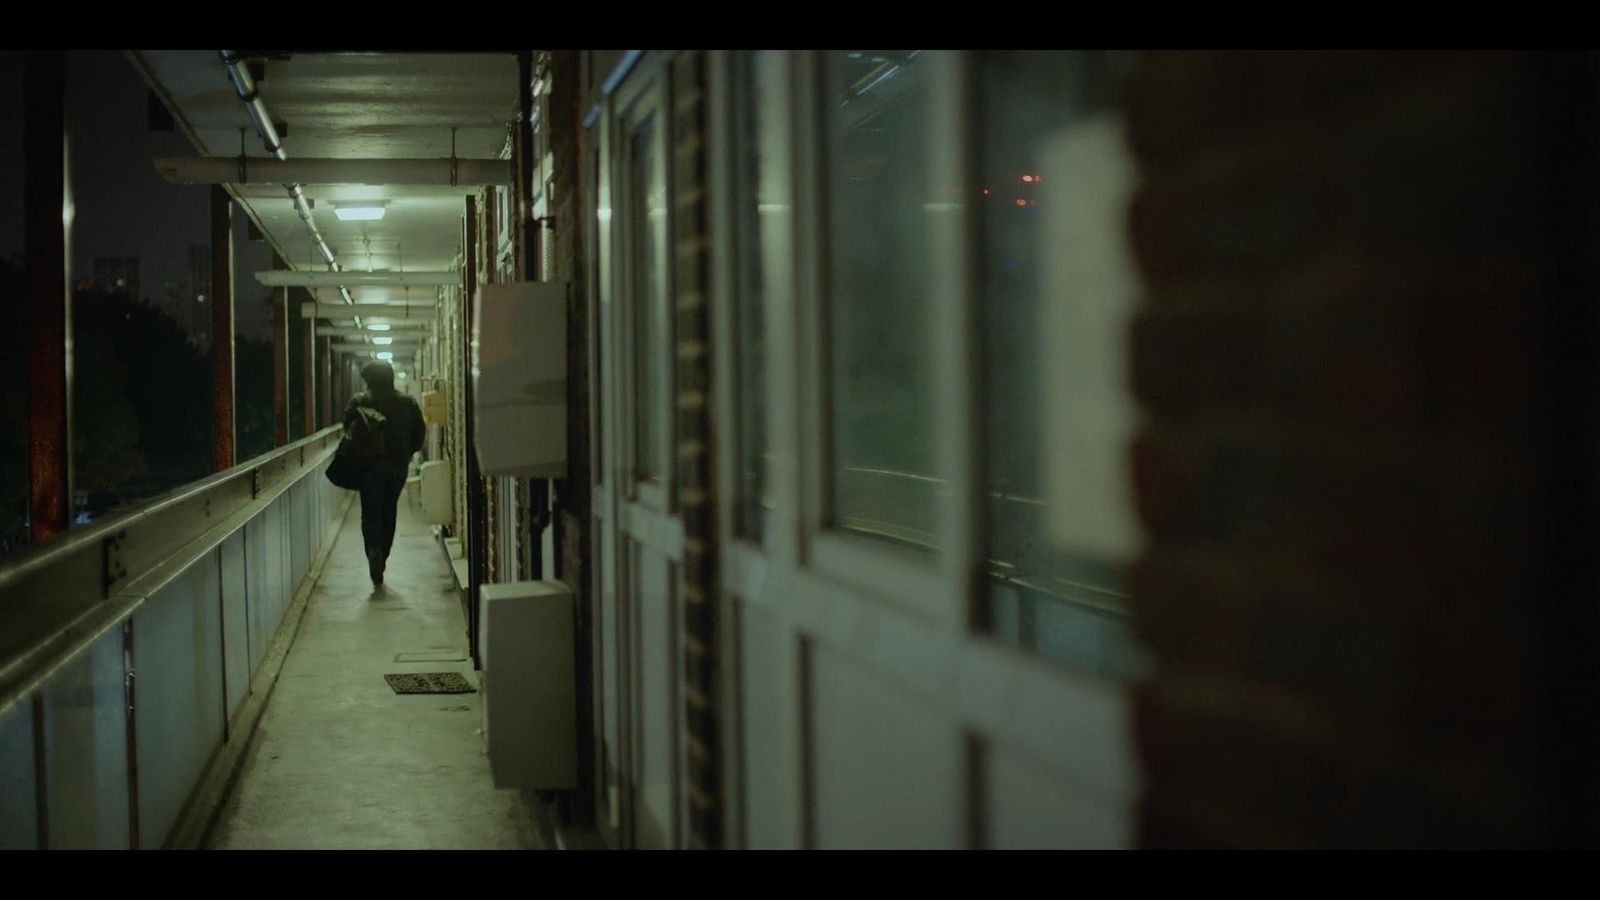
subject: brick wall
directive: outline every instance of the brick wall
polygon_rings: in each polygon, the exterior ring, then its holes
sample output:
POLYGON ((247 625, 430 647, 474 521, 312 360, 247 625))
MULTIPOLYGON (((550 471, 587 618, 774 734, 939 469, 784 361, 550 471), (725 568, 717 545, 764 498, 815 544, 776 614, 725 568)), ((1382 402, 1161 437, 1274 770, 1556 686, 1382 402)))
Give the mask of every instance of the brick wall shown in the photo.
POLYGON ((684 522, 685 544, 682 574, 685 720, 687 728, 689 834, 686 843, 692 849, 720 848, 722 841, 721 757, 718 722, 716 630, 717 559, 711 410, 712 400, 709 306, 709 258, 706 192, 706 53, 697 51, 683 53, 673 61, 671 142, 674 258, 673 270, 676 359, 676 463, 679 511, 684 522))
POLYGON ((1136 626, 1157 660, 1156 675, 1138 690, 1138 742, 1148 771, 1143 840, 1153 846, 1529 846, 1569 841, 1594 806, 1573 748, 1594 744, 1565 705, 1593 695, 1593 572, 1572 556, 1590 517, 1592 471, 1574 481, 1592 412, 1555 403, 1572 392, 1571 351, 1593 346, 1594 320, 1572 301, 1574 267, 1562 256, 1576 218, 1552 214, 1564 192, 1585 191, 1592 156, 1564 170, 1550 162, 1580 104, 1550 104, 1550 61, 1527 53, 1150 53, 1131 78, 1125 98, 1129 140, 1143 179, 1130 214, 1131 239, 1148 291, 1132 332, 1134 389, 1148 416, 1134 451, 1137 498, 1150 541, 1135 570, 1136 626))

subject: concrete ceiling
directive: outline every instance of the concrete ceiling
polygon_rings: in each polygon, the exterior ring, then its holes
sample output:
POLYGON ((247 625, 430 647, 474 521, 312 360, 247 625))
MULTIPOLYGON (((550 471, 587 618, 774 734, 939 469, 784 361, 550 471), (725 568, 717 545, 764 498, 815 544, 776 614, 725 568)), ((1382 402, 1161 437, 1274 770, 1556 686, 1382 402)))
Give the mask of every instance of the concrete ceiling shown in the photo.
MULTIPOLYGON (((517 61, 508 53, 291 53, 287 59, 268 59, 258 89, 272 119, 288 126, 282 144, 288 158, 442 158, 450 156, 453 130, 458 157, 510 158, 510 139, 518 110, 517 61)), ((459 249, 463 197, 471 188, 382 185, 307 185, 316 224, 343 268, 359 271, 374 269, 437 270, 452 268, 459 249), (332 200, 387 199, 386 217, 376 222, 343 222, 333 214, 332 200)), ((237 157, 242 144, 250 157, 267 155, 216 51, 134 51, 134 60, 167 97, 176 117, 200 146, 200 155, 237 157)), ((293 269, 304 271, 326 271, 285 190, 280 185, 250 185, 237 188, 237 195, 293 269)), ((407 298, 402 288, 352 290, 357 301, 407 298)), ((411 288, 410 298, 432 297, 431 288, 411 288)), ((337 301, 337 290, 323 290, 318 299, 337 301)))

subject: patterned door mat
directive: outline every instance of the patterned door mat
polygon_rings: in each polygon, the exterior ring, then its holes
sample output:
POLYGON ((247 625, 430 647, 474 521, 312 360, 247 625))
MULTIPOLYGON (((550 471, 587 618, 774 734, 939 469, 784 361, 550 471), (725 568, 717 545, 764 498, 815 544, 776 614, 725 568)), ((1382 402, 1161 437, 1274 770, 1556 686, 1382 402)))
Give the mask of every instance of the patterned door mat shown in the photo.
POLYGON ((476 693, 475 688, 458 672, 442 672, 438 673, 386 674, 383 676, 396 694, 449 694, 476 693))

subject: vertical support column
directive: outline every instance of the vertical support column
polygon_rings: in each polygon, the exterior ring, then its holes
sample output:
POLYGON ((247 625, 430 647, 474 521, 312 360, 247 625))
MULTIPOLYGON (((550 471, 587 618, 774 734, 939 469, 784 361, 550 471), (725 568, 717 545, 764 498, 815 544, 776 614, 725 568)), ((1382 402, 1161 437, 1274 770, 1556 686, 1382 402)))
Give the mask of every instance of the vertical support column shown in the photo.
POLYGON ((345 389, 346 378, 345 365, 346 358, 343 354, 334 352, 329 338, 331 398, 330 414, 336 419, 341 417, 347 401, 345 389))
POLYGON ((552 576, 572 584, 578 598, 575 622, 575 684, 581 701, 577 711, 578 777, 571 810, 573 824, 594 825, 599 775, 596 729, 595 615, 596 601, 591 564, 592 516, 588 491, 591 477, 589 462, 591 384, 588 379, 589 347, 588 275, 590 255, 599 252, 585 240, 596 193, 593 148, 599 132, 585 128, 580 104, 587 54, 574 49, 551 52, 549 109, 552 177, 558 202, 548 211, 548 254, 541 245, 541 260, 549 260, 549 276, 568 279, 572 285, 567 317, 568 478, 555 480, 552 489, 552 576))
POLYGON ((344 368, 344 400, 346 404, 362 389, 359 372, 360 366, 356 359, 346 354, 344 368))
MULTIPOLYGON (((273 301, 273 359, 274 447, 281 447, 289 442, 290 421, 288 309, 289 288, 285 287, 275 294, 273 301)), ((275 253, 273 264, 275 269, 287 269, 285 264, 275 253)))
MULTIPOLYGON (((326 427, 334 423, 338 414, 333 405, 332 383, 333 379, 333 371, 330 359, 330 338, 324 337, 315 340, 317 355, 317 369, 320 374, 321 416, 321 427, 326 427)), ((315 334, 314 320, 312 320, 311 334, 315 334)))
POLYGON ((475 665, 480 665, 478 641, 479 593, 486 574, 486 501, 484 485, 476 456, 474 398, 472 378, 472 339, 474 319, 473 302, 478 282, 479 230, 477 218, 477 197, 467 196, 465 213, 466 223, 463 273, 464 287, 460 312, 462 324, 461 341, 464 402, 464 438, 467 496, 466 512, 467 552, 469 568, 468 609, 469 644, 475 665))
POLYGON ((64 59, 63 51, 29 51, 26 56, 24 130, 24 207, 27 268, 31 308, 28 376, 30 445, 29 468, 32 540, 36 543, 67 530, 71 517, 71 421, 72 337, 68 266, 70 233, 70 193, 64 113, 65 104, 64 59))
POLYGON ((236 463, 234 284, 234 258, 231 199, 222 186, 214 186, 211 191, 212 317, 212 352, 213 360, 215 469, 221 471, 230 468, 236 463))
POLYGON ((316 398, 317 394, 316 358, 317 342, 315 336, 314 320, 305 318, 292 305, 285 311, 304 331, 304 347, 302 365, 303 409, 304 435, 309 436, 317 430, 316 398))
MULTIPOLYGON (((520 246, 524 255, 518 262, 521 277, 525 280, 544 280, 548 275, 541 270, 543 236, 533 212, 535 150, 533 136, 533 63, 531 50, 523 50, 518 53, 520 119, 515 177, 519 218, 520 246)), ((529 541, 530 573, 532 580, 544 579, 543 534, 549 518, 548 507, 549 479, 532 480, 528 494, 531 509, 529 541)), ((546 129, 552 128, 554 123, 543 123, 546 129)))
POLYGON ((515 164, 513 176, 516 199, 513 208, 520 226, 517 230, 517 248, 522 251, 516 260, 521 280, 534 280, 537 256, 534 245, 535 224, 533 217, 532 195, 533 141, 532 50, 518 51, 520 116, 515 145, 515 164))

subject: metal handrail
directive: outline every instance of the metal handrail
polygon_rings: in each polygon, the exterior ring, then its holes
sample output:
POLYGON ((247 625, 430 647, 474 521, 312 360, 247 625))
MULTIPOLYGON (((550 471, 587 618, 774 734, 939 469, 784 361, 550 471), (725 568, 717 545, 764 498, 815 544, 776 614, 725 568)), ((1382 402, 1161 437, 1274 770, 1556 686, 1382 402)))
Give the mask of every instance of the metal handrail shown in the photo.
MULTIPOLYGON (((161 516, 246 477, 253 479, 251 496, 236 508, 220 510, 215 518, 208 512, 200 526, 179 534, 165 551, 151 556, 140 570, 122 573, 117 584, 133 587, 174 559, 194 550, 194 544, 212 534, 220 542, 242 522, 238 518, 254 504, 268 502, 314 471, 317 460, 305 460, 304 451, 337 435, 343 426, 331 426, 305 438, 154 498, 144 505, 83 529, 74 529, 49 544, 34 548, 0 568, 0 629, 12 611, 5 594, 27 586, 30 579, 47 574, 55 566, 83 562, 86 557, 109 567, 100 550, 143 524, 154 525, 161 516), (307 468, 295 478, 269 485, 257 492, 255 473, 278 465, 298 454, 307 468)), ((58 622, 34 622, 38 633, 0 657, 0 713, 32 693, 54 673, 72 661, 105 632, 133 614, 143 603, 143 596, 107 585, 93 602, 76 606, 66 604, 58 622)), ((333 453, 333 445, 323 448, 322 455, 333 453)))
MULTIPOLYGON (((117 513, 82 528, 73 528, 46 543, 27 548, 0 561, 0 595, 16 582, 51 565, 59 559, 98 543, 137 523, 197 497, 217 486, 256 469, 263 468, 305 447, 322 440, 343 427, 334 425, 287 445, 197 481, 184 485, 151 499, 143 505, 117 513)), ((0 616, 5 609, 0 605, 0 616)))

